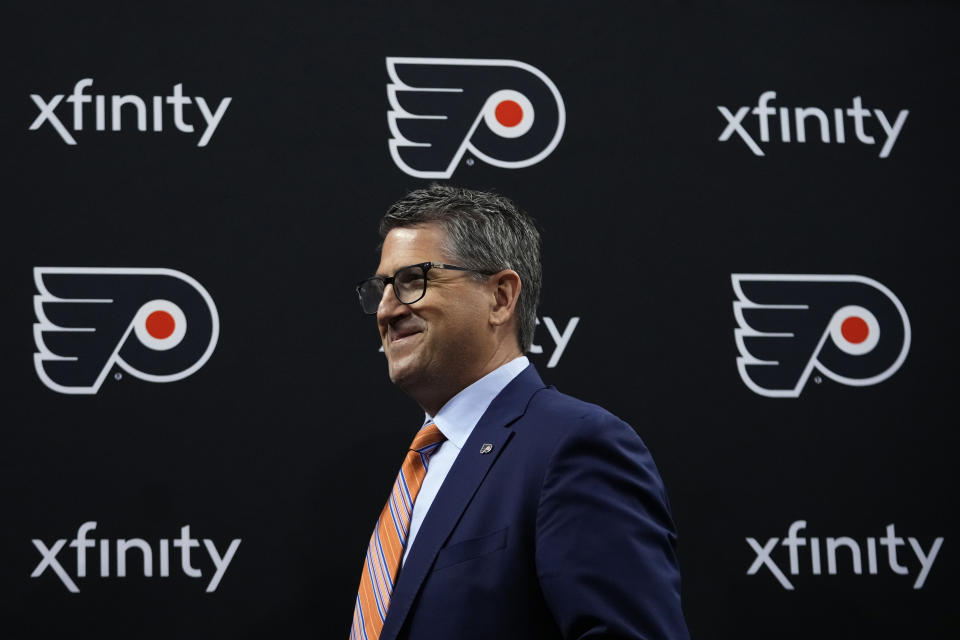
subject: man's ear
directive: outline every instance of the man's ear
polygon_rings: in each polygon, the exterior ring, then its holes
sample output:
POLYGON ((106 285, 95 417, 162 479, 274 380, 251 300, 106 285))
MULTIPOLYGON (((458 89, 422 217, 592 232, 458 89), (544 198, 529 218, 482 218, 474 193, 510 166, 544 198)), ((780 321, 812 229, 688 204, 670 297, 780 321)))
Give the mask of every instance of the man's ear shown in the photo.
POLYGON ((515 310, 522 285, 519 275, 515 271, 507 269, 490 276, 493 289, 493 302, 490 309, 490 322, 492 326, 499 326, 509 323, 515 316, 515 310))

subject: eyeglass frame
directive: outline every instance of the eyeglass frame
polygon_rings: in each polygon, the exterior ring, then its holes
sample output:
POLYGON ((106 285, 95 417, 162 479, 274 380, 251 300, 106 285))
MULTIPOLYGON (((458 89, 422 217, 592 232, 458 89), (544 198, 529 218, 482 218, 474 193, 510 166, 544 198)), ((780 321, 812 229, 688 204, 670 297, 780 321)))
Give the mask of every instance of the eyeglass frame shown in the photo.
POLYGON ((430 269, 442 269, 476 273, 487 276, 497 273, 497 271, 485 271, 441 263, 431 262, 424 262, 405 266, 400 268, 395 271, 393 276, 374 276, 364 279, 357 283, 356 288, 360 304, 364 314, 369 315, 375 315, 377 311, 368 312, 364 309, 361 287, 368 282, 375 280, 379 280, 383 282, 383 290, 386 291, 387 285, 394 286, 394 295, 400 304, 410 305, 420 301, 425 296, 427 289, 427 275, 430 269), (424 282, 421 294, 415 300, 408 302, 403 302, 398 295, 394 282, 397 274, 406 269, 414 268, 412 267, 418 267, 422 269, 424 282))

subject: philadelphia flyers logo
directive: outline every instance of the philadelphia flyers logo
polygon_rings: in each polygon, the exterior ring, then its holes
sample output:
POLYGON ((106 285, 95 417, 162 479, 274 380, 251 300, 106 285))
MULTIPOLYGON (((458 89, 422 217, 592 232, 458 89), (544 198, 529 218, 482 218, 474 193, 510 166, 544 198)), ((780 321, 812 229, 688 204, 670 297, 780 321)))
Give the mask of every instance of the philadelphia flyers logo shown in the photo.
POLYGON ((398 168, 413 177, 449 179, 467 151, 488 164, 503 168, 522 168, 538 163, 550 154, 560 141, 565 125, 564 103, 556 86, 543 72, 528 64, 514 60, 388 57, 386 61, 390 82, 387 87, 389 105, 390 153, 398 168))
POLYGON ((219 318, 215 304, 206 289, 190 276, 172 269, 149 268, 34 267, 34 279, 37 293, 34 297, 35 369, 40 380, 53 391, 69 394, 96 394, 114 364, 134 377, 151 382, 172 382, 189 376, 205 364, 215 348, 219 333, 219 318))
POLYGON ((856 275, 731 274, 736 299, 733 305, 738 328, 734 331, 738 352, 737 365, 742 380, 752 391, 767 397, 798 397, 814 369, 837 383, 854 386, 868 386, 884 381, 896 372, 904 362, 910 347, 911 331, 909 320, 902 303, 887 287, 873 279, 856 275))

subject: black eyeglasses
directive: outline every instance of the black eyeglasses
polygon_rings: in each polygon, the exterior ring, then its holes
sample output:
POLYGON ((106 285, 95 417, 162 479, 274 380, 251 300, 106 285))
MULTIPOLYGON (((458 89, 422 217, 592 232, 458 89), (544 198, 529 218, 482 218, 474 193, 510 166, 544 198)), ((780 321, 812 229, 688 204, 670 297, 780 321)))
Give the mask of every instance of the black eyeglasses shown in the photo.
POLYGON ((376 314, 387 285, 392 283, 397 300, 404 304, 413 304, 424 297, 427 287, 427 272, 431 269, 440 269, 453 270, 477 273, 484 275, 491 275, 496 272, 483 271, 439 263, 428 262, 402 267, 391 277, 374 276, 366 279, 357 284, 356 289, 363 312, 369 315, 376 314))

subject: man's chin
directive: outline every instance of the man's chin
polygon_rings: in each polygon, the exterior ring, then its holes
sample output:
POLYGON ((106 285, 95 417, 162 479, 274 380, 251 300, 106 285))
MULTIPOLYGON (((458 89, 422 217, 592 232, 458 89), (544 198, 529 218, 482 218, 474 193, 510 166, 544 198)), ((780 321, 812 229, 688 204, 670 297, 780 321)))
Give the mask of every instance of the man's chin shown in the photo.
POLYGON ((388 362, 388 374, 392 383, 402 389, 406 389, 407 386, 411 385, 416 377, 416 372, 410 363, 406 363, 402 362, 388 362))

